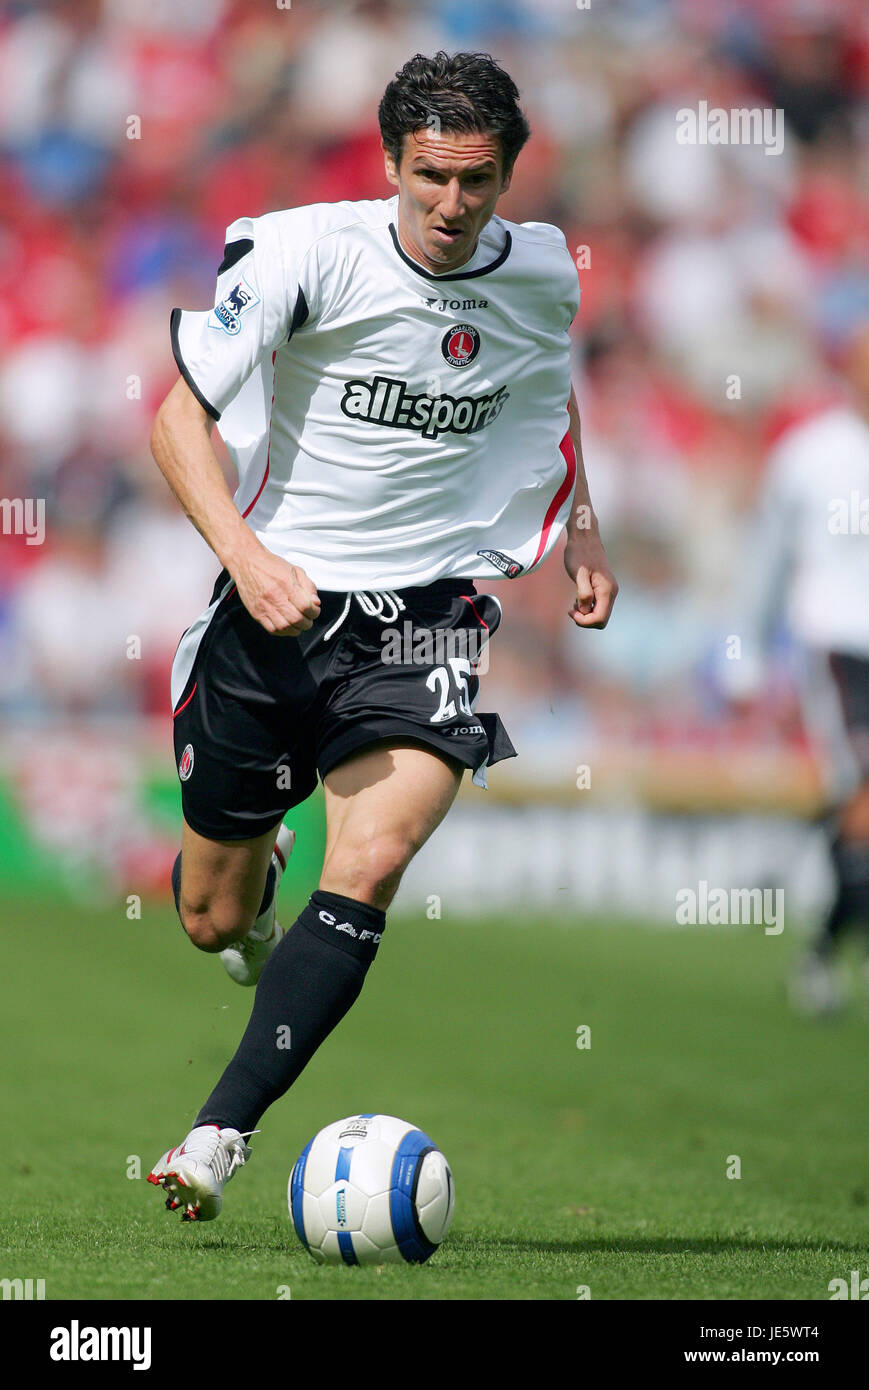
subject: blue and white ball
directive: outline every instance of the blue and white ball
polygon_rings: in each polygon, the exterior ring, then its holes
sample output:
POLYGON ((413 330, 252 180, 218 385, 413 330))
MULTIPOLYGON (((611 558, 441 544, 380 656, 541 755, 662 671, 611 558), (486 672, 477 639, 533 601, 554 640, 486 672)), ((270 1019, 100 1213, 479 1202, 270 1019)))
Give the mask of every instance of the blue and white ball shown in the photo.
POLYGON ((402 1262, 421 1263, 429 1259, 446 1236, 454 1213, 454 1188, 450 1168, 443 1154, 425 1133, 397 1117, 371 1113, 348 1117, 324 1128, 308 1143, 293 1168, 288 1187, 289 1208, 297 1234, 312 1257, 320 1263, 371 1264, 402 1262))

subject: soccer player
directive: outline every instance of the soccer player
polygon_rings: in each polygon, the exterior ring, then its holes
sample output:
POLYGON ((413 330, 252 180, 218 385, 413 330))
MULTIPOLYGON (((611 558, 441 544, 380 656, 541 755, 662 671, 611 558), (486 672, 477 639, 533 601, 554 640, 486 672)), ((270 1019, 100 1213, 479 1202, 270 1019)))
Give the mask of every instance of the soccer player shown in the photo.
POLYGON ((727 692, 741 703, 752 700, 763 687, 769 644, 777 621, 783 613, 802 654, 800 689, 805 723, 822 755, 825 771, 826 822, 834 884, 832 899, 812 943, 799 962, 789 986, 791 1001, 798 1010, 818 1017, 836 1012, 845 1002, 836 959, 844 935, 854 926, 869 927, 869 476, 869 319, 863 312, 837 333, 836 351, 849 398, 786 432, 771 457, 751 542, 744 597, 746 621, 742 660, 724 663, 727 692))
POLYGON ((223 565, 210 606, 181 638, 172 673, 175 740, 184 816, 182 850, 172 875, 178 913, 194 945, 220 955, 233 980, 258 987, 242 1042, 181 1144, 164 1155, 149 1176, 184 1219, 211 1219, 220 1212, 223 1184, 251 1154, 245 1141, 357 998, 383 935, 387 910, 409 861, 450 808, 466 769, 484 786, 486 766, 516 754, 497 715, 476 713, 479 657, 500 622, 500 603, 473 582, 519 577, 542 564, 566 529, 565 565, 576 589, 569 615, 579 628, 604 628, 617 591, 598 532, 582 466, 579 417, 570 384, 569 328, 579 306, 576 270, 561 232, 549 224, 509 224, 494 213, 529 131, 512 78, 486 54, 411 58, 387 87, 379 112, 387 178, 398 191, 392 199, 303 206, 231 224, 212 310, 172 312, 172 341, 181 376, 159 410, 152 436, 153 455, 179 501, 223 565), (325 790, 327 841, 319 888, 286 934, 275 920, 275 894, 293 840, 283 816, 312 793, 320 776, 325 790), (239 474, 231 498, 209 438, 216 421, 239 474), (413 650, 394 660, 396 632, 411 634, 413 650), (278 1028, 290 1026, 290 1048, 276 1047, 278 1028))

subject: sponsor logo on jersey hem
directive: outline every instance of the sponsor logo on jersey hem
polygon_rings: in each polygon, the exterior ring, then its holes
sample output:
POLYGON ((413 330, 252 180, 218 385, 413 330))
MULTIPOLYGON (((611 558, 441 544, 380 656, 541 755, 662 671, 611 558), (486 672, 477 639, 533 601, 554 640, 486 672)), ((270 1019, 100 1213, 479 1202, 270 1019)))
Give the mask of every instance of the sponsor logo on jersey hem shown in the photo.
POLYGON ((470 435, 494 423, 510 393, 504 385, 495 392, 478 396, 453 397, 445 393, 435 396, 425 393, 411 394, 406 380, 375 376, 372 382, 359 379, 344 381, 345 392, 339 406, 346 416, 392 427, 417 431, 427 438, 434 438, 446 432, 470 435))
POLYGON ((477 555, 487 560, 506 576, 511 579, 519 576, 522 572, 522 565, 504 553, 493 550, 477 550, 477 555))
POLYGON ((211 311, 216 323, 209 317, 209 326, 233 336, 239 333, 241 327, 240 320, 241 316, 260 302, 255 290, 250 286, 243 276, 241 282, 211 311))

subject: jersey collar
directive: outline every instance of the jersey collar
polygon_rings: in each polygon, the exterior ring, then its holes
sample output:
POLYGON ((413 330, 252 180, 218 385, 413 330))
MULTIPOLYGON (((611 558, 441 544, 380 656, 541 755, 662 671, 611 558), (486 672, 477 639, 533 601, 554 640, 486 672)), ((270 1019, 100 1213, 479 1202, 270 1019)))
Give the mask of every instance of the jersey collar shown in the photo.
MULTIPOLYGON (((440 274, 428 271, 406 253, 400 243, 395 222, 390 222, 388 228, 395 250, 402 261, 419 275, 433 282, 450 282, 480 277, 497 269, 506 261, 512 246, 512 238, 508 229, 504 229, 505 239, 503 248, 494 260, 477 268, 441 273, 440 274)), ((473 256, 467 264, 471 264, 480 256, 482 239, 485 227, 473 256)))

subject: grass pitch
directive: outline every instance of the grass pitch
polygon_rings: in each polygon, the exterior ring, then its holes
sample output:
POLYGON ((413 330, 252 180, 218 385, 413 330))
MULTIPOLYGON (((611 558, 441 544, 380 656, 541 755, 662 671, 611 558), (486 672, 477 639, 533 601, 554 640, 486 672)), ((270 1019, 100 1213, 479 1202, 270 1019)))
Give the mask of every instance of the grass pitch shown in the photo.
POLYGON ((253 996, 232 985, 217 962, 189 946, 170 908, 145 904, 141 921, 127 921, 124 906, 95 910, 42 903, 0 903, 4 926, 2 983, 4 1175, 0 1204, 0 1277, 43 1278, 48 1299, 574 1299, 583 1285, 594 1299, 829 1299, 829 1280, 869 1274, 869 1117, 864 1101, 869 1048, 869 1006, 861 998, 847 1016, 828 1025, 805 1022, 789 1013, 781 983, 797 942, 749 928, 664 929, 543 920, 408 920, 394 914, 360 1000, 287 1097, 268 1113, 250 1165, 233 1179, 217 1223, 182 1226, 143 1178, 158 1155, 181 1138, 240 1037, 253 996), (294 1158, 316 1129, 359 1110, 394 1113, 424 1128, 447 1153, 457 1184, 456 1218, 448 1241, 425 1267, 322 1268, 299 1246, 286 1210, 286 1183, 294 1158))

